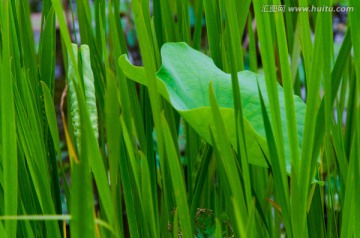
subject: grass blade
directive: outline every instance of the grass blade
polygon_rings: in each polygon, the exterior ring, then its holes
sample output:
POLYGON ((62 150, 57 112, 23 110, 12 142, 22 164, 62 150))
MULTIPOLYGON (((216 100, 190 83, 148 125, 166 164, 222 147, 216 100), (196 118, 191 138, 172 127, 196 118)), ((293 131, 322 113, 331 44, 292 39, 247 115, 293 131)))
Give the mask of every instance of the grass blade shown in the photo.
POLYGON ((181 225, 182 234, 186 237, 192 237, 193 230, 191 225, 188 205, 187 200, 185 185, 184 179, 181 168, 180 163, 179 157, 176 150, 175 146, 173 142, 171 133, 163 112, 161 119, 164 126, 164 140, 167 141, 166 151, 167 155, 167 165, 170 171, 171 175, 171 179, 174 191, 173 190, 175 198, 177 207, 177 212, 179 215, 179 222, 181 225))
MULTIPOLYGON (((17 171, 18 165, 17 149, 16 124, 14 99, 13 90, 13 76, 11 72, 11 50, 10 18, 9 13, 10 15, 9 1, 7 1, 4 6, 5 10, 2 21, 2 59, 0 65, 0 77, 1 119, 1 140, 2 144, 1 151, 2 164, 4 173, 3 172, 4 205, 4 214, 11 215, 16 215, 18 212, 17 202, 18 198, 18 175, 17 171)), ((16 237, 17 223, 16 221, 5 220, 5 229, 8 236, 12 237, 16 237)))

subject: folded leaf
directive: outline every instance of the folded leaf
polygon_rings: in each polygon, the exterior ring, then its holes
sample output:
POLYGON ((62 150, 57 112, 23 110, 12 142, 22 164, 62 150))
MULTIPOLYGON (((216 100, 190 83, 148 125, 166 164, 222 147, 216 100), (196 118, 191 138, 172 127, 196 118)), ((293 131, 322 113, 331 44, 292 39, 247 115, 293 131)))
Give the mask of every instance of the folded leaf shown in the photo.
POLYGON ((73 65, 69 55, 68 58, 69 65, 68 70, 68 86, 70 101, 70 107, 71 111, 72 123, 74 128, 74 132, 76 139, 77 146, 79 149, 81 139, 80 126, 80 122, 79 103, 75 91, 75 84, 79 84, 83 85, 83 91, 85 98, 88 112, 95 137, 98 138, 99 134, 98 129, 98 117, 96 103, 96 98, 94 82, 94 77, 93 72, 91 68, 90 53, 89 47, 86 45, 81 45, 80 47, 81 61, 79 66, 78 55, 78 47, 76 44, 72 44, 72 50, 75 56, 76 61, 76 65, 73 65), (79 70, 82 66, 82 82, 78 82, 75 72, 75 68, 76 66, 79 70))

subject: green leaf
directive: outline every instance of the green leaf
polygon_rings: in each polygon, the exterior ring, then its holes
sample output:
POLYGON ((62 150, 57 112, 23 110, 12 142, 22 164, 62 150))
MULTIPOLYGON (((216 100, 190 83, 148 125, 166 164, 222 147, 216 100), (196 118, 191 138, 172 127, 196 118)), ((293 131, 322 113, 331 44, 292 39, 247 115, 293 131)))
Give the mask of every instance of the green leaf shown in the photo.
POLYGON ((276 199, 278 199, 282 211, 282 215, 284 218, 284 223, 285 227, 290 235, 292 231, 291 228, 289 208, 289 193, 287 176, 285 168, 285 163, 279 159, 275 143, 274 135, 270 123, 270 119, 267 113, 264 103, 264 99, 261 93, 260 88, 258 88, 263 116, 264 123, 270 156, 271 170, 272 176, 273 174, 274 181, 277 187, 277 195, 276 199))
POLYGON ((41 76, 41 78, 49 89, 53 97, 54 91, 55 68, 56 54, 56 36, 55 21, 55 17, 53 8, 51 8, 46 18, 43 34, 41 39, 41 43, 39 65, 39 69, 41 76))
MULTIPOLYGON (((10 19, 9 12, 10 10, 8 1, 5 5, 5 12, 3 16, 2 23, 3 44, 2 47, 2 59, 0 63, 0 123, 0 134, 2 145, 0 152, 1 155, 0 160, 2 165, 3 175, 3 196, 2 198, 4 206, 2 212, 7 215, 16 215, 18 211, 18 205, 16 201, 18 200, 18 163, 17 144, 16 123, 13 87, 13 76, 11 70, 11 45, 10 19)), ((7 220, 4 225, 7 234, 10 238, 16 236, 17 224, 16 222, 7 220)), ((0 232, 5 233, 3 227, 0 232)))
POLYGON ((67 74, 68 74, 68 92, 70 103, 70 109, 71 119, 74 130, 74 132, 76 139, 77 148, 81 147, 80 146, 80 126, 79 107, 78 102, 76 97, 75 88, 74 84, 79 84, 78 79, 76 75, 76 71, 78 67, 78 48, 76 44, 71 44, 73 55, 75 56, 75 62, 71 61, 71 55, 69 51, 68 56, 68 62, 69 62, 67 74))
POLYGON ((80 51, 82 59, 82 70, 83 76, 84 90, 87 107, 88 112, 90 117, 91 124, 94 132, 95 137, 98 139, 99 135, 98 128, 98 116, 96 104, 96 99, 94 81, 94 77, 93 72, 91 66, 90 55, 90 51, 88 46, 86 45, 81 45, 80 47, 80 51))
POLYGON ((55 109, 53 105, 54 105, 49 88, 47 86, 43 81, 41 81, 42 91, 43 89, 44 101, 45 111, 47 119, 47 120, 53 141, 56 152, 59 160, 61 159, 61 155, 60 142, 58 129, 55 109))
POLYGON ((164 139, 168 142, 166 148, 166 152, 168 161, 167 162, 171 175, 171 183, 172 181, 174 195, 177 207, 177 212, 179 216, 179 223, 181 224, 182 230, 184 237, 191 237, 192 229, 190 219, 189 209, 186 197, 187 197, 184 179, 182 172, 178 154, 177 154, 168 123, 167 122, 164 113, 162 113, 162 122, 164 126, 164 139))
MULTIPOLYGON (((80 144, 81 137, 80 128, 79 109, 79 105, 78 100, 75 93, 74 83, 78 84, 77 78, 75 72, 75 68, 82 67, 82 71, 83 77, 82 76, 83 84, 83 90, 86 102, 88 114, 89 114, 92 128, 96 139, 99 137, 98 126, 98 116, 96 104, 96 99, 94 83, 94 76, 91 68, 90 55, 90 51, 88 45, 83 45, 80 47, 81 61, 81 67, 77 62, 77 57, 76 60, 76 65, 73 64, 69 57, 68 80, 69 91, 70 99, 70 104, 72 120, 78 148, 79 148, 80 144)), ((78 49, 76 44, 72 44, 72 49, 75 56, 78 54, 78 49)))
MULTIPOLYGON (((120 178, 119 169, 119 159, 121 155, 119 146, 121 137, 120 114, 120 106, 118 101, 117 88, 114 77, 110 76, 107 80, 107 94, 105 100, 105 120, 107 132, 108 150, 108 156, 109 166, 112 201, 114 205, 115 211, 115 218, 120 219, 122 218, 121 209, 122 208, 121 204, 117 204, 116 201, 121 201, 121 194, 119 190, 118 192, 117 186, 119 186, 119 176, 120 178)), ((117 229, 121 236, 119 237, 123 237, 123 231, 121 226, 117 227, 117 229)))
MULTIPOLYGON (((208 87, 211 81, 214 89, 214 94, 219 106, 224 121, 229 139, 233 147, 236 148, 236 134, 234 116, 234 110, 232 92, 231 75, 225 73, 216 67, 212 59, 201 53, 191 48, 186 43, 166 43, 161 50, 163 63, 162 67, 157 74, 159 91, 172 105, 180 114, 207 142, 211 144, 211 139, 208 126, 213 126, 209 98, 208 87)), ((257 89, 257 79, 259 82, 260 89, 265 101, 265 105, 270 116, 269 104, 264 76, 248 71, 238 72, 238 77, 242 101, 247 150, 250 163, 257 165, 266 167, 268 163, 264 160, 263 151, 268 157, 268 151, 266 141, 266 137, 260 104, 260 100, 257 89)), ((140 67, 132 66, 123 55, 119 60, 120 66, 127 77, 136 81, 147 86, 144 69, 140 67)), ((280 85, 277 85, 280 103, 281 119, 283 130, 287 163, 287 171, 290 172, 290 159, 289 142, 286 136, 288 135, 286 126, 285 107, 283 91, 280 85)), ((301 150, 304 116, 306 107, 304 102, 298 97, 294 95, 299 141, 299 147, 301 150)))
POLYGON ((225 189, 225 193, 230 195, 225 201, 228 203, 232 203, 234 207, 232 216, 232 220, 236 226, 235 232, 238 237, 246 237, 246 233, 244 229, 244 225, 248 218, 248 211, 246 205, 246 200, 242 188, 240 181, 241 181, 237 168, 236 158, 232 152, 230 142, 227 135, 225 127, 225 122, 221 117, 221 112, 217 101, 216 100, 214 92, 212 83, 210 83, 209 90, 209 99, 211 103, 211 114, 214 124, 215 130, 210 129, 210 133, 214 132, 215 136, 211 135, 211 140, 214 141, 215 152, 215 156, 220 169, 219 170, 219 178, 225 182, 224 184, 227 189, 225 189), (231 199, 235 199, 236 203, 231 199))

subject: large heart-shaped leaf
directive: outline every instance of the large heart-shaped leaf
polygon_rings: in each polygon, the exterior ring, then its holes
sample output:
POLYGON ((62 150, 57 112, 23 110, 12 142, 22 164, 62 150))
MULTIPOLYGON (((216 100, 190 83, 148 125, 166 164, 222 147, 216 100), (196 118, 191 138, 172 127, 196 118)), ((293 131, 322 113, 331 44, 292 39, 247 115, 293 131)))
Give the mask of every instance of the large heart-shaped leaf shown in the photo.
MULTIPOLYGON (((166 43, 162 48, 161 53, 163 65, 157 74, 159 92, 166 98, 180 114, 207 142, 211 143, 209 128, 213 124, 208 91, 210 82, 212 82, 215 96, 219 105, 229 138, 232 144, 236 146, 236 136, 232 90, 231 76, 217 68, 212 59, 202 53, 195 50, 190 47, 185 43, 166 43)), ((238 74, 244 118, 247 151, 250 163, 262 166, 267 166, 264 155, 268 156, 268 152, 257 84, 258 81, 265 102, 265 106, 269 108, 269 104, 264 75, 242 70, 238 74)), ((119 59, 119 63, 126 76, 142 84, 147 85, 144 68, 132 66, 127 59, 125 55, 119 59)), ((278 84, 278 89, 285 147, 285 151, 287 162, 287 169, 290 170, 290 154, 288 136, 286 125, 285 106, 283 91, 282 87, 278 84)), ((299 147, 301 147, 302 141, 302 135, 306 105, 299 97, 294 96, 296 110, 297 124, 299 139, 299 147)), ((271 114, 269 109, 266 111, 271 114)))

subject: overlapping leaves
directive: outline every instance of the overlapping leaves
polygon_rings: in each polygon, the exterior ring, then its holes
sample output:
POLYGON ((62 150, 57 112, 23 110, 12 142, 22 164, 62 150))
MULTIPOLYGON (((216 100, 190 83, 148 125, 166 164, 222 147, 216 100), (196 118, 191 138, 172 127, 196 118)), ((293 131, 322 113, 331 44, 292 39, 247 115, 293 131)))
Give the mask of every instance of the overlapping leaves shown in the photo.
MULTIPOLYGON (((208 89, 211 81, 212 83, 215 97, 219 105, 222 116, 226 126, 227 133, 232 144, 236 148, 236 136, 233 98, 232 95, 231 76, 217 68, 212 59, 188 46, 186 43, 166 43, 162 48, 161 52, 163 65, 157 74, 158 85, 159 91, 165 99, 169 101, 172 105, 180 114, 207 142, 211 143, 209 128, 214 124, 211 112, 208 89)), ((257 165, 263 166, 267 165, 263 155, 268 156, 268 152, 259 96, 257 89, 257 82, 259 82, 260 89, 265 101, 265 106, 269 109, 269 103, 264 76, 248 71, 243 71, 238 73, 245 123, 246 145, 250 163, 257 165)), ((132 66, 127 59, 126 56, 122 56, 119 61, 121 68, 128 77, 144 85, 148 85, 143 68, 132 66)), ((290 169, 290 154, 288 136, 286 125, 284 96, 282 87, 278 84, 278 90, 282 117, 283 131, 288 170, 290 169)), ((298 97, 294 96, 296 111, 299 145, 301 148, 304 118, 306 107, 305 103, 298 97)), ((271 110, 267 110, 269 115, 271 110)))

